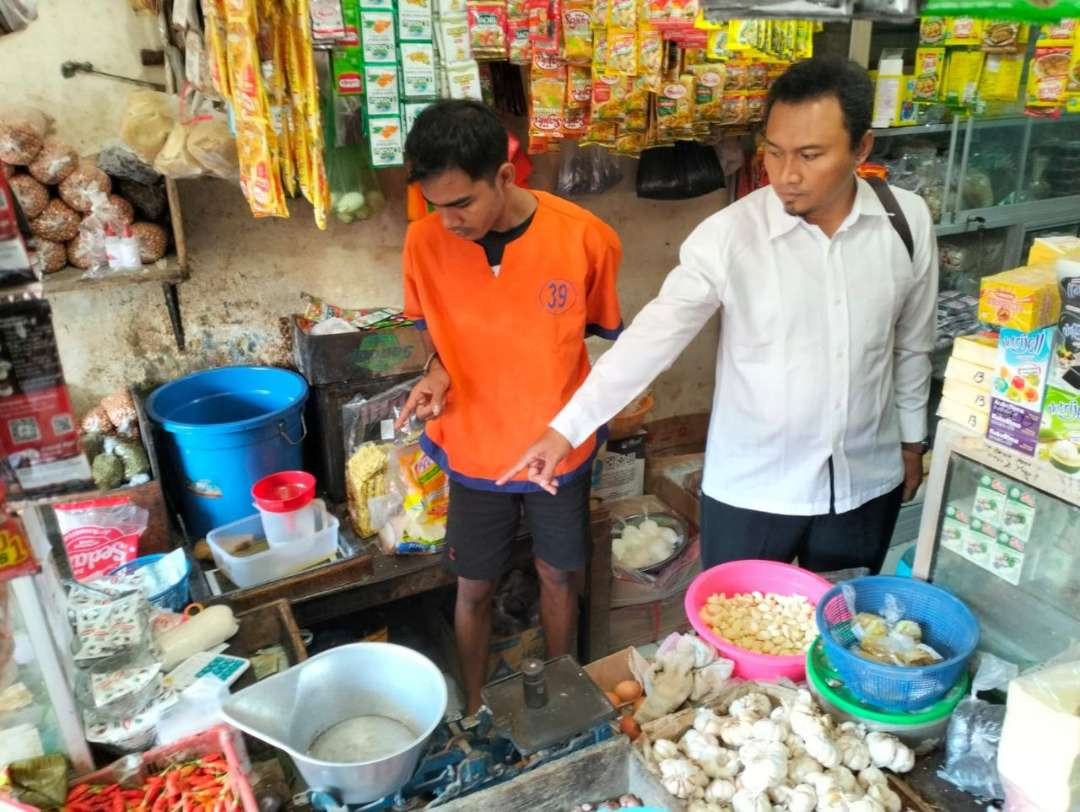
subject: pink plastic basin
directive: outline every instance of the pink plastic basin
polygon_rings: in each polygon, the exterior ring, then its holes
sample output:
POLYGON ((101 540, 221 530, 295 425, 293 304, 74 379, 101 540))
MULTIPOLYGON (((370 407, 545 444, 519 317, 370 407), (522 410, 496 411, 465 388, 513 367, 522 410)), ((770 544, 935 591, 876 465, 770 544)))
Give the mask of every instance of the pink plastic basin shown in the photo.
POLYGON ((717 636, 700 617, 700 610, 714 593, 729 596, 753 592, 803 595, 814 606, 833 585, 816 574, 796 566, 773 561, 748 559, 725 563, 704 571, 693 580, 686 593, 684 605, 690 623, 700 637, 714 647, 721 655, 735 662, 734 675, 743 678, 769 681, 785 677, 797 682, 805 678, 806 654, 795 656, 775 656, 748 651, 717 636))

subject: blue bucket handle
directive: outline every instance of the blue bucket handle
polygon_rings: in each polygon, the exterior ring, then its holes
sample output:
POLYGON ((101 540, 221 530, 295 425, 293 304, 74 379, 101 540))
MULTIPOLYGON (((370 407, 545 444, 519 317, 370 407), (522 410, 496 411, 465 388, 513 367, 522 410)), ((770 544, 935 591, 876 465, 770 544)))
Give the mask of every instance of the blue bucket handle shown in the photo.
POLYGON ((286 429, 286 425, 285 421, 279 421, 278 426, 278 434, 288 443, 293 446, 301 444, 307 438, 307 429, 305 417, 301 414, 300 419, 302 431, 300 437, 295 441, 289 437, 286 429))

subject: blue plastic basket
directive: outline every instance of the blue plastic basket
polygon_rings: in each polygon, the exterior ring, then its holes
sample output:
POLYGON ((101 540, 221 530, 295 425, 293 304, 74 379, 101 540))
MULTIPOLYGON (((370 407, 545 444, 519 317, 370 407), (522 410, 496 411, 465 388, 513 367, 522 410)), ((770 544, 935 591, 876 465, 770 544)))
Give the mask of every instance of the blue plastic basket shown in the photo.
POLYGON ((878 613, 884 608, 886 595, 891 594, 904 606, 904 618, 916 621, 923 630, 923 640, 946 659, 929 666, 907 667, 882 664, 867 659, 850 650, 857 642, 851 623, 853 618, 842 593, 843 584, 832 587, 817 605, 816 620, 829 659, 849 690, 863 701, 889 711, 917 711, 937 702, 958 682, 979 640, 979 627, 974 615, 962 602, 944 589, 916 579, 891 576, 869 576, 844 582, 855 589, 855 611, 878 613))
MULTIPOLYGON (((189 602, 190 592, 189 582, 191 569, 190 560, 185 558, 186 567, 183 577, 176 583, 150 597, 150 603, 161 608, 178 612, 182 611, 189 602)), ((164 554, 153 554, 140 557, 111 571, 110 575, 132 571, 151 564, 164 557, 164 554)))

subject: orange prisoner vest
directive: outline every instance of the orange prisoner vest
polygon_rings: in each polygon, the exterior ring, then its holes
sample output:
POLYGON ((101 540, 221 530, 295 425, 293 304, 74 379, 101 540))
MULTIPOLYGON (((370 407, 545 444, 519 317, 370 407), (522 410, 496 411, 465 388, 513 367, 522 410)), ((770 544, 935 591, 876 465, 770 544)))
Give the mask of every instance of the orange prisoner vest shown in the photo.
MULTIPOLYGON (((405 315, 429 331, 452 382, 443 414, 428 422, 421 444, 455 481, 477 489, 498 490, 494 482, 544 430, 585 379, 590 369, 584 340, 587 333, 615 339, 622 326, 615 284, 622 247, 613 229, 591 213, 551 194, 531 190, 540 203, 526 232, 506 245, 498 277, 494 274, 480 245, 453 235, 442 226, 438 214, 430 214, 408 227, 403 256, 405 315)), ((587 472, 597 445, 595 436, 571 453, 556 471, 564 480, 587 472)), ((501 490, 519 492, 538 490, 521 475, 501 490)))

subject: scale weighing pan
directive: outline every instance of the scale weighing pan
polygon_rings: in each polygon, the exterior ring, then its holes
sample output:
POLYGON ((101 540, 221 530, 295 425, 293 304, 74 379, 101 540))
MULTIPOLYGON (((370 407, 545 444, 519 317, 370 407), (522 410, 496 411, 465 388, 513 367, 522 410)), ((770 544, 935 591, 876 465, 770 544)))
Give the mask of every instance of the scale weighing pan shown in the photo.
POLYGON ((541 707, 529 707, 525 700, 525 676, 517 673, 489 684, 482 689, 482 701, 492 711, 494 729, 498 734, 511 741, 522 755, 527 756, 549 747, 560 744, 606 720, 615 719, 615 710, 602 691, 569 654, 545 662, 543 673, 547 702, 541 707))

